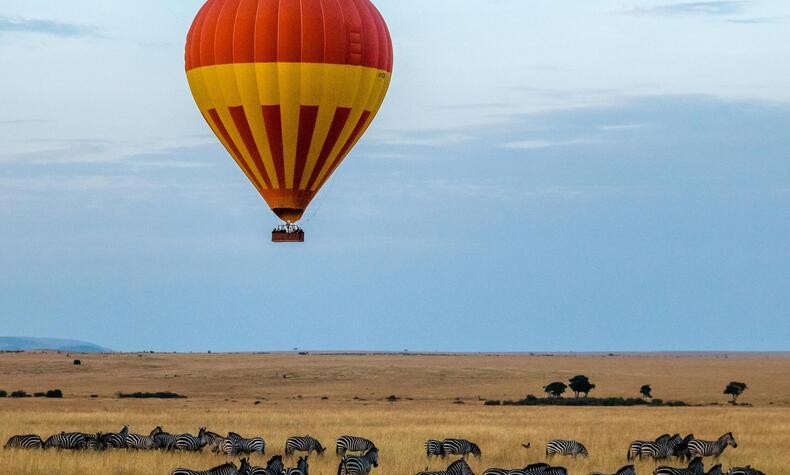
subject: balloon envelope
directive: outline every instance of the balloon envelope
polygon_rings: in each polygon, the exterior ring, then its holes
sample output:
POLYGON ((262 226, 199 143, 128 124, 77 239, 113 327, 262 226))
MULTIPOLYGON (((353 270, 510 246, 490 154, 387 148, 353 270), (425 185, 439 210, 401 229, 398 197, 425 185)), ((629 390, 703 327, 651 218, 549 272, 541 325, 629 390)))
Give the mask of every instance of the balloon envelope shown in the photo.
POLYGON ((381 106, 389 85, 393 64, 392 44, 387 27, 381 15, 369 0, 208 0, 198 13, 189 32, 186 45, 186 67, 189 84, 200 111, 216 135, 273 211, 283 220, 292 223, 298 221, 313 198, 367 129, 381 106))

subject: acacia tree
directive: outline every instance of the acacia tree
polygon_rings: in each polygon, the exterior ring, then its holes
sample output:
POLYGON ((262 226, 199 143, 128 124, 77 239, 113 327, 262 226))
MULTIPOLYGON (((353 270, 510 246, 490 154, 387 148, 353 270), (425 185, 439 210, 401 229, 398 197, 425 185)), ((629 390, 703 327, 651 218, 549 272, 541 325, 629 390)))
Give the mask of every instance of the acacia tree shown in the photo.
POLYGON ((652 389, 650 385, 642 385, 640 389, 640 393, 643 397, 648 398, 652 398, 652 389))
POLYGON ((747 389, 747 385, 745 383, 733 381, 728 384, 724 390, 724 394, 732 396, 731 403, 733 405, 737 404, 737 398, 747 389))
POLYGON ((546 393, 555 398, 559 398, 565 391, 567 389, 567 385, 562 382, 553 382, 543 388, 546 393))
POLYGON ((589 378, 583 375, 577 375, 569 380, 569 386, 574 392, 576 398, 578 398, 580 393, 584 393, 584 397, 586 398, 589 392, 597 386, 594 384, 590 383, 589 378))

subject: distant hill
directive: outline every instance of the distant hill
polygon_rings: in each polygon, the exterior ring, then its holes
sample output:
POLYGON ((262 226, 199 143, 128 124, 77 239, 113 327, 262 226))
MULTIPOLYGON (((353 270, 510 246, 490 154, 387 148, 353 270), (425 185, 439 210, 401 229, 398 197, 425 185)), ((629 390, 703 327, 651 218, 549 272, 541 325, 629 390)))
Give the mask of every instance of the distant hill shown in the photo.
POLYGON ((111 352, 111 350, 92 343, 75 340, 48 338, 12 337, 0 337, 0 351, 25 351, 40 350, 63 351, 79 353, 111 352))

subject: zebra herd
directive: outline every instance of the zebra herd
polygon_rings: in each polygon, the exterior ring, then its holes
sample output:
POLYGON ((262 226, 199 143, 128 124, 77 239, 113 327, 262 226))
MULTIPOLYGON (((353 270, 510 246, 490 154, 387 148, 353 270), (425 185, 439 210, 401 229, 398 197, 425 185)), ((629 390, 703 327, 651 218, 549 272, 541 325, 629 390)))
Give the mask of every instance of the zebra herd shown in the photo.
MULTIPOLYGON (((196 434, 169 434, 159 425, 147 435, 131 433, 127 425, 119 431, 104 433, 61 432, 44 439, 37 435, 15 435, 8 440, 4 448, 32 449, 93 450, 99 451, 111 449, 156 450, 199 452, 208 447, 215 453, 229 456, 265 454, 267 442, 261 437, 246 438, 235 432, 230 432, 224 436, 201 427, 196 434)), ((627 453, 627 460, 644 459, 689 461, 686 467, 658 466, 652 475, 765 475, 760 471, 751 467, 734 467, 725 472, 719 463, 706 472, 704 468, 703 457, 719 457, 728 446, 737 447, 733 433, 727 433, 715 440, 696 439, 692 434, 686 436, 663 434, 652 440, 636 440, 630 444, 627 453)), ((321 456, 326 450, 317 438, 306 435, 289 437, 284 444, 285 455, 290 456, 296 452, 305 453, 297 462, 296 467, 285 467, 282 455, 272 456, 264 467, 253 467, 247 458, 242 458, 238 467, 233 463, 227 463, 202 472, 178 467, 170 475, 309 475, 308 457, 313 453, 321 456)), ((379 450, 373 442, 363 437, 345 435, 337 438, 336 453, 340 458, 336 475, 368 475, 378 464, 379 450)), ((416 475, 475 475, 465 458, 470 455, 480 458, 483 452, 476 443, 465 439, 430 439, 425 442, 425 452, 428 458, 434 457, 461 456, 442 471, 423 471, 416 475)), ((543 463, 534 463, 521 468, 488 468, 482 475, 569 475, 566 468, 543 463)), ((549 461, 556 455, 579 456, 588 457, 588 451, 582 443, 574 440, 555 439, 547 442, 545 454, 549 461)), ((636 475, 635 465, 625 465, 613 475, 636 475)), ((589 475, 605 475, 599 471, 589 475)))

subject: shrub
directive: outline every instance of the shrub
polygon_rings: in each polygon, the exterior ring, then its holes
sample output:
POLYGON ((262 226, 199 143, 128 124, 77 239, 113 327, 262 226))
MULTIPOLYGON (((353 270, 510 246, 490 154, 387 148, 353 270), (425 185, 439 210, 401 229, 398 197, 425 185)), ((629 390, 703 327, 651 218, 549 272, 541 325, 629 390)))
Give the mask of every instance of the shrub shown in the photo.
POLYGON ((489 406, 498 406, 502 404, 502 401, 498 400, 486 400, 484 403, 484 405, 489 406))
POLYGON ((163 392, 144 392, 126 393, 118 392, 117 395, 118 398, 140 398, 144 399, 148 398, 169 399, 187 398, 186 396, 180 395, 176 393, 167 391, 163 392))
POLYGON ((4 398, 8 396, 8 393, 4 390, 0 390, 0 398, 4 398))
POLYGON ((401 399, 397 396, 395 395, 391 395, 387 397, 386 400, 390 402, 395 402, 401 399))
POLYGON ((515 401, 509 400, 501 401, 493 400, 485 401, 483 405, 546 406, 552 405, 557 406, 634 406, 643 405, 676 407, 689 405, 682 401, 671 401, 665 402, 660 399, 655 399, 649 402, 640 398, 625 398, 619 397, 597 398, 575 398, 571 399, 551 397, 543 398, 532 397, 528 396, 527 398, 515 401))
POLYGON ((81 360, 77 359, 76 358, 73 362, 73 365, 81 365, 81 360))
POLYGON ((22 390, 18 390, 11 393, 10 397, 15 398, 21 398, 30 397, 26 392, 22 390))
POLYGON ((53 389, 55 390, 51 390, 47 391, 45 396, 48 398, 62 398, 63 394, 61 390, 59 389, 53 389))
POLYGON ((46 393, 42 392, 35 392, 34 395, 34 397, 38 398, 42 398, 46 396, 46 393))

